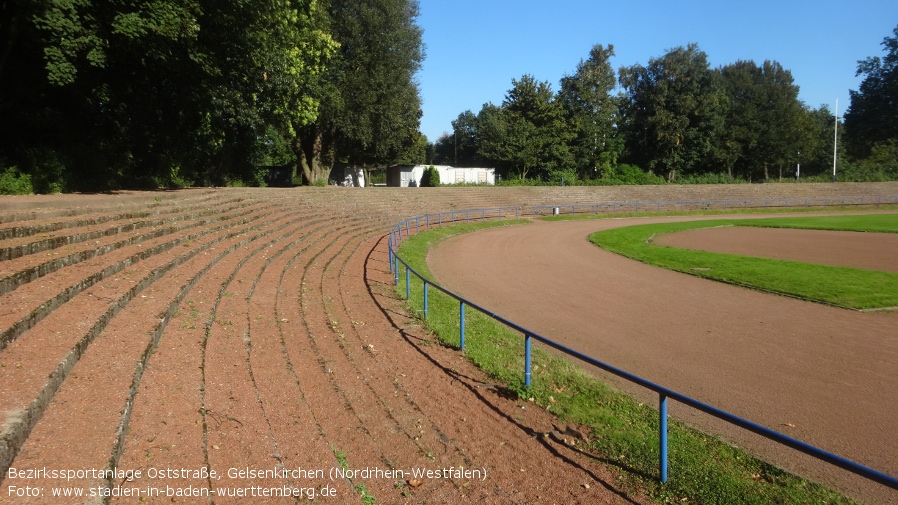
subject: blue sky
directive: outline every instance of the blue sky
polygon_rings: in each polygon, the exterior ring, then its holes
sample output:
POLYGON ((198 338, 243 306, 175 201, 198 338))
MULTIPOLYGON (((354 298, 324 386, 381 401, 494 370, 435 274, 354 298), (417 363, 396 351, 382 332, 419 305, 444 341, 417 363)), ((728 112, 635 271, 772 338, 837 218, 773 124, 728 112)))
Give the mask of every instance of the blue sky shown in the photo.
POLYGON ((451 129, 451 121, 468 108, 477 114, 485 102, 501 103, 513 80, 527 74, 551 84, 554 91, 565 74, 573 74, 579 61, 586 58, 593 44, 614 45, 616 56, 611 63, 616 72, 621 66, 646 65, 650 58, 662 56, 669 49, 695 42, 703 50, 714 68, 740 60, 776 60, 790 72, 800 89, 799 98, 813 108, 826 104, 833 111, 837 98, 840 116, 849 103, 849 89, 857 89, 861 78, 855 77, 858 60, 883 55, 882 41, 898 24, 898 0, 808 1, 644 0, 640 2, 572 0, 540 1, 522 0, 419 0, 426 58, 418 76, 423 102, 421 130, 431 142, 451 129))

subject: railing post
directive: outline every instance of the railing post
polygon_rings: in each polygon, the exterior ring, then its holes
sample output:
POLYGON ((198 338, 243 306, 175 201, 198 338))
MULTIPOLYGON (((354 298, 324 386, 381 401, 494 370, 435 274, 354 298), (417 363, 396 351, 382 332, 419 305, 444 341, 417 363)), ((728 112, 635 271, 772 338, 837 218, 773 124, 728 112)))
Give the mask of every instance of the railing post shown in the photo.
POLYGON ((463 352, 465 348, 465 303, 460 301, 460 348, 463 352))
POLYGON ((529 334, 525 336, 525 386, 528 387, 531 385, 531 337, 529 334))
POLYGON ((428 315, 428 282, 424 280, 423 287, 423 308, 424 318, 427 319, 428 315))
POLYGON ((393 248, 392 233, 388 238, 388 250, 389 270, 391 274, 393 270, 393 248))
POLYGON ((660 460, 659 469, 661 482, 667 482, 668 478, 668 425, 667 406, 668 398, 664 393, 660 393, 659 411, 660 439, 660 460))
POLYGON ((399 260, 398 255, 394 255, 394 259, 395 263, 393 270, 394 276, 394 285, 398 286, 399 282, 399 260))
POLYGON ((410 299, 410 268, 407 264, 406 267, 406 296, 406 300, 410 299))

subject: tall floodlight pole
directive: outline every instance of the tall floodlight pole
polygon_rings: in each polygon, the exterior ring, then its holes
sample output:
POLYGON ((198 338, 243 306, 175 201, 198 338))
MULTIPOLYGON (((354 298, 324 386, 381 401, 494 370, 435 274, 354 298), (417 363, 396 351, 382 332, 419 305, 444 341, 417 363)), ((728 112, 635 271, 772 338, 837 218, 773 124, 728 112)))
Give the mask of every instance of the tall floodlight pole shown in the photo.
POLYGON ((836 171, 837 149, 837 142, 838 134, 837 136, 838 124, 838 99, 836 99, 835 112, 834 118, 835 122, 834 145, 833 170, 833 182, 837 181, 836 180, 836 171))

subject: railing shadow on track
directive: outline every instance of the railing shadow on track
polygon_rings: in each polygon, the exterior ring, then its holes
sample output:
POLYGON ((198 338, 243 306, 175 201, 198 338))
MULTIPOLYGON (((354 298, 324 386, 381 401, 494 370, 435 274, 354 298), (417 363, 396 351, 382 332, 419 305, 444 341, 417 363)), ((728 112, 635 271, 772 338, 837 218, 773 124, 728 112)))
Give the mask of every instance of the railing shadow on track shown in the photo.
MULTIPOLYGON (((657 393, 659 397, 659 435, 660 445, 659 478, 663 483, 668 481, 668 400, 676 401, 731 424, 892 489, 898 490, 898 478, 860 464, 775 431, 702 402, 579 352, 513 322, 452 292, 420 274, 396 253, 400 243, 414 232, 459 223, 491 219, 520 218, 519 207, 499 207, 445 212, 416 216, 400 221, 391 231, 388 238, 388 257, 390 270, 394 277, 394 282, 398 287, 400 264, 405 268, 406 300, 411 298, 411 275, 423 282, 423 317, 428 318, 428 293, 430 286, 459 302, 459 340, 461 352, 465 350, 465 310, 469 307, 522 334, 524 342, 524 383, 527 388, 531 386, 531 340, 536 340, 561 352, 657 393)), ((679 202, 578 204, 533 206, 532 216, 541 216, 548 209, 554 214, 558 214, 560 209, 571 209, 574 214, 579 209, 595 207, 610 208, 614 212, 631 207, 666 209, 673 205, 688 210, 690 205, 726 202, 730 205, 736 202, 749 206, 770 207, 767 203, 775 199, 757 200, 715 200, 679 202)), ((777 207, 811 206, 830 205, 884 205, 898 204, 898 196, 888 197, 847 197, 776 199, 777 207)))

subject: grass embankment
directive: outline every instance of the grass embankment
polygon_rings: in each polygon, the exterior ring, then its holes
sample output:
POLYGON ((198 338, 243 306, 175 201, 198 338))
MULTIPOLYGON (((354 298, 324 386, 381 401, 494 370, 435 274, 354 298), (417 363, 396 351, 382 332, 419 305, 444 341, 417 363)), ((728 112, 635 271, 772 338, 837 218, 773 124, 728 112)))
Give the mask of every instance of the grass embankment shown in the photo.
MULTIPOLYGON (((796 477, 759 460, 717 439, 672 420, 669 427, 669 482, 663 485, 658 480, 659 450, 659 419, 655 409, 613 389, 565 359, 535 348, 532 355, 532 386, 526 389, 523 377, 523 337, 495 320, 469 308, 466 312, 466 343, 465 356, 520 398, 521 402, 540 405, 564 421, 587 426, 590 431, 586 440, 576 440, 576 447, 593 454, 600 460, 621 469, 621 482, 625 488, 644 490, 660 502, 671 503, 763 504, 776 503, 853 503, 847 499, 821 486, 796 477)), ((432 276, 426 264, 427 249, 435 243, 450 236, 483 228, 510 224, 509 220, 460 225, 424 232, 404 241, 398 254, 415 270, 428 278, 432 276)), ((424 324, 446 345, 458 348, 459 344, 459 303, 431 287, 429 291, 429 315, 424 324)), ((421 281, 412 276, 410 308, 422 317, 423 287, 421 281)), ((400 266, 398 293, 405 295, 405 268, 400 266)))
POLYGON ((870 270, 710 252, 653 245, 653 238, 661 234, 704 228, 727 226, 746 226, 815 229, 861 232, 898 232, 898 214, 874 214, 867 215, 752 219, 748 220, 730 219, 630 226, 597 232, 590 236, 591 241, 602 248, 645 263, 701 277, 851 309, 878 309, 898 306, 898 274, 870 270))

